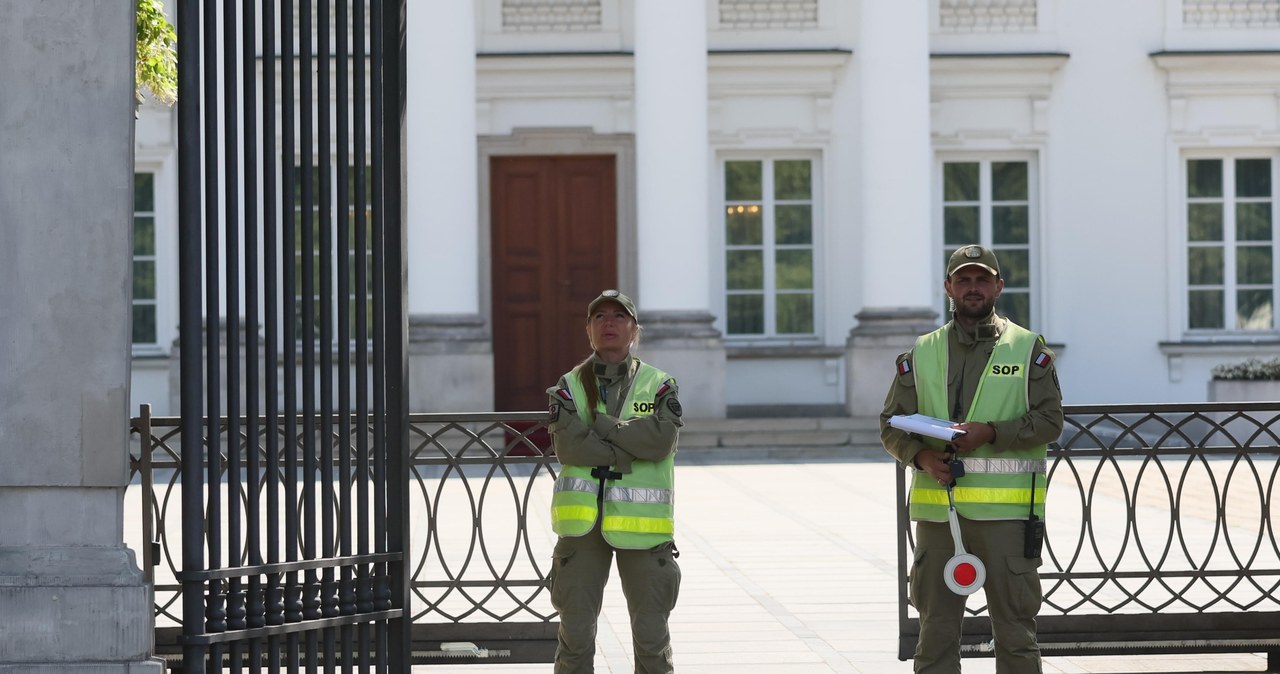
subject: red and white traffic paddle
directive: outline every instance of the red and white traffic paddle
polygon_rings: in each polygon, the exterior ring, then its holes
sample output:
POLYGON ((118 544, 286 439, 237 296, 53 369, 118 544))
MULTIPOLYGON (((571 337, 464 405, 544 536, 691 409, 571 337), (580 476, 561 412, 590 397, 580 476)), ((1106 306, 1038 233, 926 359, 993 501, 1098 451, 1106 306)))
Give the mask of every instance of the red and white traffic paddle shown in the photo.
POLYGON ((944 580, 948 588, 956 594, 966 596, 974 593, 984 584, 986 576, 985 566, 979 558, 966 552, 962 541, 953 494, 954 483, 946 488, 949 504, 948 516, 950 527, 955 546, 955 554, 948 561, 944 568, 944 580))

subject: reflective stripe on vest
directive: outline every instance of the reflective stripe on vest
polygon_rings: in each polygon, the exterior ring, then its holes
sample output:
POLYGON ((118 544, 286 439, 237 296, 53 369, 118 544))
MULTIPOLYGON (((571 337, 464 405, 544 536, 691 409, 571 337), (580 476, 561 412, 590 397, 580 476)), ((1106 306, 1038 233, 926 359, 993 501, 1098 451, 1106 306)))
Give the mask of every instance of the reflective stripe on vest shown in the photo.
POLYGON ((605 494, 605 501, 637 503, 651 503, 672 504, 674 500, 673 492, 667 489, 629 488, 613 486, 606 489, 605 494))
POLYGON ((1022 459, 988 458, 965 456, 962 460, 967 474, 972 473, 1045 473, 1047 460, 1043 459, 1022 459))
MULTIPOLYGON (((603 536, 614 548, 645 549, 673 540, 674 527, 674 452, 659 462, 634 460, 631 471, 618 480, 606 480, 601 498, 601 480, 591 476, 592 467, 564 465, 556 484, 552 502, 552 523, 554 531, 561 536, 580 536, 590 532, 599 517, 603 536), (599 512, 600 499, 604 505, 603 518, 599 512)), ((623 406, 622 420, 653 414, 653 405, 636 404, 654 402, 658 390, 669 377, 665 372, 641 362, 637 370, 628 397, 623 406)), ((564 376, 574 400, 585 401, 587 397, 576 374, 571 372, 564 376)), ((585 409, 578 409, 579 417, 589 425, 591 420, 585 409)), ((603 400, 596 409, 599 414, 607 411, 603 400)))
MULTIPOLYGON (((958 513, 968 519, 983 520, 1025 519, 1032 510, 1043 518, 1047 445, 996 453, 989 444, 959 456, 965 465, 966 476, 958 479, 953 495, 958 513)), ((1040 337, 1008 321, 986 365, 965 420, 992 421, 1015 419, 1026 414, 1031 355, 1040 337)), ((922 414, 948 419, 949 343, 949 325, 918 338, 913 353, 918 409, 922 414)), ((948 501, 945 488, 924 471, 915 471, 909 500, 911 519, 942 522, 947 520, 948 501)), ((924 442, 936 449, 943 449, 945 442, 926 438, 924 442)))

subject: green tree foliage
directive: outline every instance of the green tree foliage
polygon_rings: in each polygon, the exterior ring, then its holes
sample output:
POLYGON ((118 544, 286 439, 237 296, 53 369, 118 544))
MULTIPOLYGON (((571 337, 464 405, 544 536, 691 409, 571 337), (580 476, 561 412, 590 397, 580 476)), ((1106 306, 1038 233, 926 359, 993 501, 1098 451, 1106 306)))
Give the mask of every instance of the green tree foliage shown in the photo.
POLYGON ((137 0, 136 25, 136 91, 139 102, 143 100, 143 89, 148 89, 156 99, 167 105, 172 105, 177 99, 176 31, 164 13, 163 0, 137 0))

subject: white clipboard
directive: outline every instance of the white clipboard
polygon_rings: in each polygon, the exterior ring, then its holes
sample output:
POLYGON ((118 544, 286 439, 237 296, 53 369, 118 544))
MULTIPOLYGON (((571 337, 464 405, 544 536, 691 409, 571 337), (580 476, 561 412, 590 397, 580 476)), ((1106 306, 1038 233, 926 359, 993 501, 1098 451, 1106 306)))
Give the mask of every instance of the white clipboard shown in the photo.
POLYGON ((890 417, 888 422, 891 427, 910 433, 914 433, 933 438, 950 441, 966 433, 964 430, 953 428, 954 422, 921 414, 914 414, 910 415, 895 415, 890 417))

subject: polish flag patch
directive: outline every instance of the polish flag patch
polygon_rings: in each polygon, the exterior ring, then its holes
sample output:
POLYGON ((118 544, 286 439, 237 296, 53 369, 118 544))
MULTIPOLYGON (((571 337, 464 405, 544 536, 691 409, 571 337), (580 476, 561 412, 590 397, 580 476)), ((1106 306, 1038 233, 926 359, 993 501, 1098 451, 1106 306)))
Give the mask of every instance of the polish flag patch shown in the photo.
POLYGON ((660 397, 670 390, 670 383, 664 382, 655 395, 655 399, 660 397))
POLYGON ((1035 359, 1033 360, 1034 364, 1040 367, 1047 367, 1051 360, 1047 353, 1043 352, 1037 355, 1035 359))
POLYGON ((911 367, 909 359, 902 359, 897 365, 897 370, 899 375, 905 375, 911 372, 911 367))
POLYGON ((568 389, 564 388, 559 388, 556 392, 558 396, 567 401, 572 401, 572 396, 568 389))

